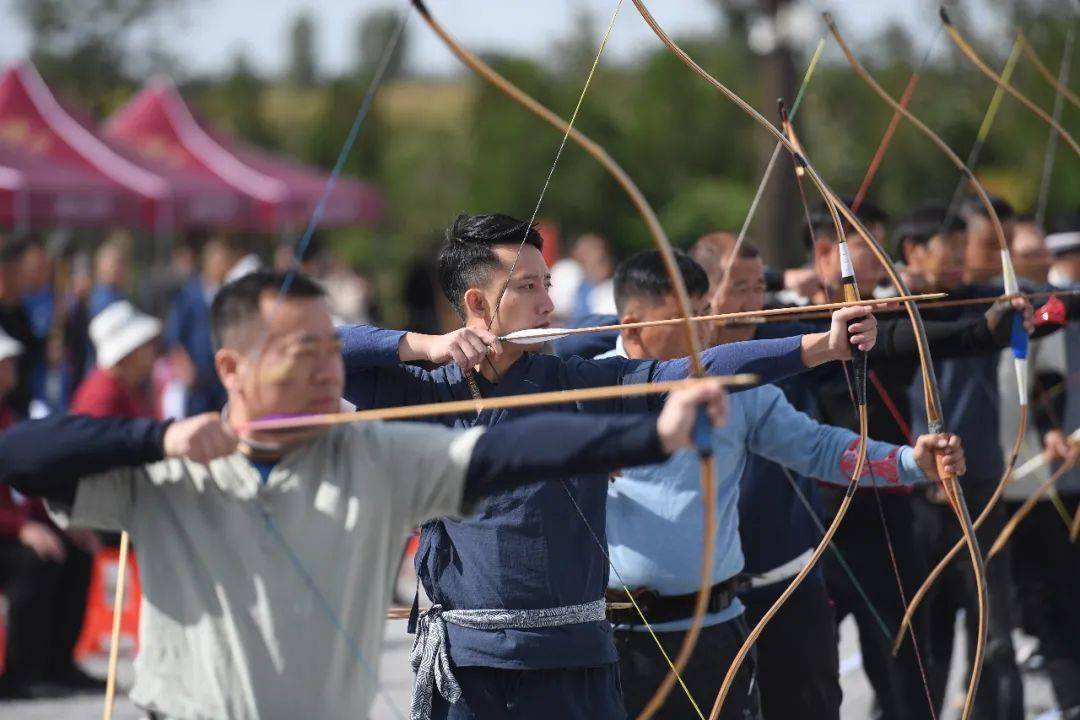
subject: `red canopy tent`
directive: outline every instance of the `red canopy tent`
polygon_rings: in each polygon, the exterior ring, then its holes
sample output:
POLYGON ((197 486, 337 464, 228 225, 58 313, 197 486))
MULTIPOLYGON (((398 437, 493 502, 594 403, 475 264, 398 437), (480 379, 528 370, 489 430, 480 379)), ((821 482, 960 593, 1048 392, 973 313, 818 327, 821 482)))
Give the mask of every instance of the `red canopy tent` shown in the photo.
MULTIPOLYGON (((152 82, 109 119, 105 127, 106 136, 179 159, 185 166, 197 167, 212 174, 255 203, 257 208, 255 230, 266 232, 298 231, 309 220, 329 178, 325 172, 242 144, 213 131, 197 120, 172 83, 160 78, 152 82)), ((325 226, 371 225, 381 216, 383 204, 380 193, 367 183, 340 177, 324 208, 321 224, 325 226)))
POLYGON ((19 63, 0 76, 0 143, 13 144, 53 161, 62 162, 103 178, 122 192, 135 196, 139 207, 133 228, 161 234, 198 227, 242 227, 247 224, 251 209, 244 197, 208 174, 192 172, 181 167, 171 167, 159 161, 137 159, 130 151, 111 145, 61 105, 31 64, 19 63))
POLYGON ((136 198, 101 176, 72 164, 22 150, 17 147, 0 143, 0 230, 38 230, 62 228, 105 228, 134 225, 138 218, 138 204, 136 198))

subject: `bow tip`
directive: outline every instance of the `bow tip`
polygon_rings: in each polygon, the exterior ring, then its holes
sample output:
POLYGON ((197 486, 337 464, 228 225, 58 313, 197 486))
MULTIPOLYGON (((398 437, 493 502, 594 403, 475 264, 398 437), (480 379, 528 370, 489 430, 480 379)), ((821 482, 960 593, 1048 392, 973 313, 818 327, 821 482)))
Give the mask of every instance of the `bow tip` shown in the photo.
POLYGON ((411 0, 412 4, 416 9, 417 11, 421 13, 425 16, 431 16, 423 0, 411 0))
POLYGON ((942 21, 947 25, 951 26, 952 24, 951 19, 944 5, 939 7, 939 15, 942 21))
POLYGON ((831 29, 835 27, 835 24, 833 16, 831 12, 826 11, 822 13, 822 17, 827 26, 831 29))

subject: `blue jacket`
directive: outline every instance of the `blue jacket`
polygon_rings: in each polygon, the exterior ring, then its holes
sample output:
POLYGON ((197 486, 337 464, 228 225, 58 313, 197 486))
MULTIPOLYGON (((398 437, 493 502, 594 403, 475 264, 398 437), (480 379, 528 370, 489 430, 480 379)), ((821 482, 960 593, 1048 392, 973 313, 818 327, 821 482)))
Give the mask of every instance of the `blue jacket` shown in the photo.
MULTIPOLYGON (((497 493, 479 503, 475 516, 461 520, 440 520, 424 525, 416 560, 418 573, 431 600, 448 608, 550 608, 595 601, 605 594, 609 569, 601 548, 605 547, 606 488, 602 478, 584 476, 497 493)), ((343 329, 347 399, 362 409, 471 398, 467 384, 456 364, 430 371, 400 363, 397 350, 402 333, 361 326, 343 329)), ((607 621, 536 630, 480 631, 449 625, 450 653, 455 665, 528 669, 594 666, 617 660, 607 621)), ((527 354, 506 372, 497 385, 477 376, 476 381, 484 397, 675 379, 688 375, 688 360, 656 361, 560 359, 549 355, 527 354)), ((710 373, 757 372, 766 381, 803 371, 799 337, 779 340, 728 345, 704 351, 702 360, 710 373)), ((572 412, 607 413, 638 412, 661 407, 662 399, 655 396, 548 408, 572 412)), ((520 409, 434 419, 449 426, 494 425, 538 410, 520 409)))

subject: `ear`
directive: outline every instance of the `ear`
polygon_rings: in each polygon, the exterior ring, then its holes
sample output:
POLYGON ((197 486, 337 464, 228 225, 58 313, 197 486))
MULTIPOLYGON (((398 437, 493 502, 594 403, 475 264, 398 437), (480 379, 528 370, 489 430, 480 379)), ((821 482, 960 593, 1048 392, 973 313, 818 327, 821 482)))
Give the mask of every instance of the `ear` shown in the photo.
POLYGON ((466 319, 469 317, 477 317, 488 320, 488 303, 482 291, 476 288, 471 288, 463 295, 463 305, 466 315, 466 319))
POLYGON ((223 385, 229 392, 239 392, 241 383, 240 368, 242 360, 240 353, 232 349, 222 348, 215 353, 214 360, 216 370, 223 385))
MULTIPOLYGON (((621 331, 624 347, 628 349, 633 348, 641 349, 641 328, 628 328, 621 331)), ((641 318, 636 312, 630 311, 623 314, 619 320, 620 324, 626 324, 639 322, 641 318)))

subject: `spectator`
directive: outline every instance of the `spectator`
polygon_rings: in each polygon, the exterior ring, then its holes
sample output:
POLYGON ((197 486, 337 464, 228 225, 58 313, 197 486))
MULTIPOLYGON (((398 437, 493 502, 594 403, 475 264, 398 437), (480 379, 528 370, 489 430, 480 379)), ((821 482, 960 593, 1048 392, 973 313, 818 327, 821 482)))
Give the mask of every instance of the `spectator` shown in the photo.
POLYGON ((92 352, 91 343, 87 330, 90 322, 89 303, 93 282, 89 258, 84 252, 76 255, 71 264, 71 276, 66 303, 66 311, 64 316, 63 343, 65 354, 65 363, 69 373, 70 387, 78 387, 92 363, 92 352))
MULTIPOLYGON (((0 483, 0 584, 8 602, 5 672, 0 677, 0 699, 25 699, 40 694, 56 694, 57 690, 100 690, 104 683, 85 674, 74 664, 72 651, 81 629, 90 571, 89 555, 80 550, 80 546, 93 550, 94 536, 82 531, 61 532, 49 520, 40 500, 29 500, 11 490, 7 484, 0 483)), ((0 429, 12 424, 14 417, 5 400, 18 385, 18 359, 23 350, 23 345, 0 330, 0 429)))
POLYGON ((122 300, 109 305, 91 321, 89 331, 97 354, 97 367, 91 371, 75 393, 71 409, 73 413, 98 416, 143 417, 154 417, 155 413, 148 401, 147 389, 156 356, 155 342, 161 334, 162 326, 160 321, 137 310, 131 303, 122 300))
POLYGON ((578 289, 575 310, 575 317, 581 317, 593 314, 614 312, 615 306, 613 286, 614 261, 608 241, 602 236, 595 234, 586 234, 578 238, 570 254, 580 263, 583 273, 583 279, 578 289))
POLYGON ((187 386, 187 393, 184 403, 184 416, 220 409, 224 405, 226 397, 214 366, 209 313, 210 304, 219 289, 246 258, 241 258, 241 253, 235 243, 228 238, 214 237, 203 246, 200 274, 191 278, 178 293, 167 323, 166 339, 179 375, 183 377, 187 386))
POLYGON ((25 242, 25 246, 19 263, 20 269, 20 286, 23 304, 28 315, 35 334, 42 339, 47 337, 54 317, 55 301, 52 285, 52 265, 44 243, 37 237, 30 237, 25 242))
POLYGON ((26 418, 29 414, 30 403, 33 398, 33 379, 36 372, 43 371, 44 363, 44 344, 34 332, 30 317, 22 303, 21 262, 27 248, 26 242, 6 239, 0 247, 0 329, 20 343, 23 349, 18 361, 17 386, 8 394, 7 405, 17 417, 26 418))
POLYGON ((102 243, 95 254, 94 260, 95 272, 95 283, 89 301, 89 316, 92 318, 116 301, 125 299, 125 291, 127 286, 129 273, 129 252, 130 242, 126 233, 115 233, 102 243))
POLYGON ((150 268, 147 282, 143 285, 144 289, 140 306, 156 317, 166 318, 176 298, 183 287, 198 271, 198 254, 207 237, 202 231, 195 231, 173 243, 168 265, 158 264, 150 268))

